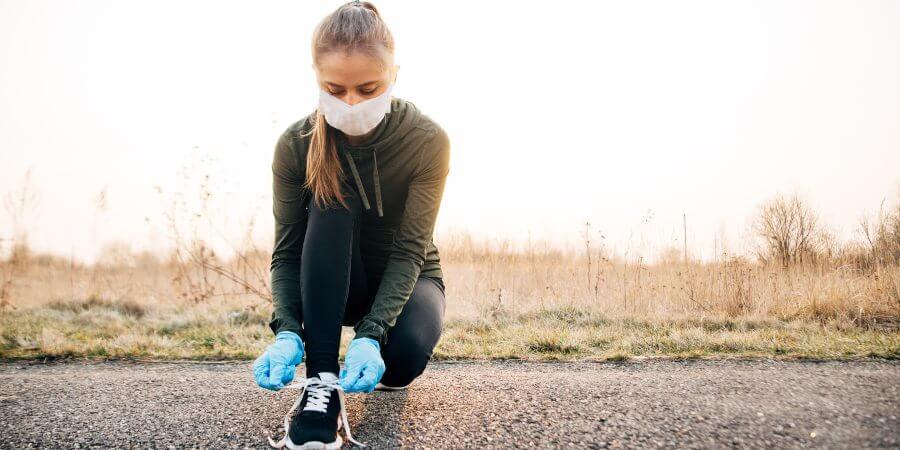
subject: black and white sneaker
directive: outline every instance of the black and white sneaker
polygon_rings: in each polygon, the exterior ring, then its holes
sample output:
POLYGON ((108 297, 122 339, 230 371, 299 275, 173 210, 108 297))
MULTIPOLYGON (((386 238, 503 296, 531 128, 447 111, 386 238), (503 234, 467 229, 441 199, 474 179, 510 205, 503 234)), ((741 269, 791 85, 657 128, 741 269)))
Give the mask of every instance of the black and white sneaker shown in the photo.
POLYGON ((319 372, 317 377, 311 377, 284 387, 302 389, 300 395, 284 419, 285 435, 280 441, 276 442, 269 438, 270 445, 276 448, 286 447, 292 450, 328 449, 340 449, 344 441, 337 432, 342 424, 349 441, 364 448, 366 446, 352 438, 346 412, 343 391, 339 384, 337 375, 331 372, 319 372), (301 411, 292 418, 291 415, 298 407, 301 411))

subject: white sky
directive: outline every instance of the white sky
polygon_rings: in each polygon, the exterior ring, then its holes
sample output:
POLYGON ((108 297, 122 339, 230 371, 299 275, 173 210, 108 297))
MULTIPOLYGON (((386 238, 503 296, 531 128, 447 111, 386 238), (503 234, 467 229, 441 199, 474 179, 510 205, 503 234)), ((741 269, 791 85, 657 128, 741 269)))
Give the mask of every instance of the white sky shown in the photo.
MULTIPOLYGON (((896 198, 900 175, 900 1, 806 1, 452 2, 375 1, 394 34, 400 68, 395 95, 412 101, 449 131, 452 145, 452 165, 438 224, 438 238, 452 227, 502 239, 548 238, 578 246, 586 220, 603 230, 609 245, 638 254, 680 242, 682 213, 687 213, 691 251, 708 257, 719 234, 736 243, 756 205, 779 191, 802 193, 840 234, 849 236, 860 214, 896 198)), ((288 125, 314 110, 318 92, 310 65, 309 42, 314 25, 341 2, 62 1, 0 0, 0 193, 14 190, 30 166, 41 197, 40 213, 29 222, 30 242, 39 250, 92 259, 100 242, 122 239, 137 249, 159 249, 168 244, 161 199, 152 186, 161 186, 166 194, 186 186, 180 170, 204 154, 211 157, 214 213, 226 235, 235 236, 250 218, 256 221, 260 243, 271 245, 271 163, 275 139, 288 125), (107 186, 109 210, 97 213, 92 199, 107 186)), ((11 225, 5 211, 0 217, 0 236, 9 236, 11 225)))

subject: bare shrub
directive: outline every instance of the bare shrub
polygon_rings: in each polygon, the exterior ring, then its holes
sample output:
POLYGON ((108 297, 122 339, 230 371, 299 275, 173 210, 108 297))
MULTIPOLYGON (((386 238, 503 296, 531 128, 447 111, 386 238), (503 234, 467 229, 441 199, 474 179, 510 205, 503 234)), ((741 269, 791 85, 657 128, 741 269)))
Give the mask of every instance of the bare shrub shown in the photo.
POLYGON ((865 241, 869 255, 869 265, 879 266, 900 264, 900 200, 894 207, 886 212, 883 201, 875 218, 863 217, 860 221, 858 229, 865 241))
MULTIPOLYGON (((215 296, 249 296, 265 302, 272 302, 272 296, 269 284, 269 264, 270 256, 256 247, 252 238, 255 227, 255 220, 251 215, 251 220, 242 228, 245 232, 237 244, 218 227, 225 220, 215 216, 212 202, 216 195, 212 186, 213 181, 211 159, 194 147, 200 165, 184 167, 183 171, 186 184, 184 191, 174 193, 167 200, 161 187, 156 187, 156 191, 167 205, 164 213, 173 246, 166 265, 172 270, 171 284, 176 294, 179 298, 195 303, 203 302, 215 296), (212 246, 212 242, 216 237, 232 249, 233 258, 226 260, 218 256, 212 246)), ((248 306, 253 310, 260 305, 256 304, 248 306)))
POLYGON ((122 241, 106 242, 101 248, 99 256, 96 263, 97 265, 111 268, 114 267, 134 267, 136 264, 136 255, 132 250, 130 243, 122 241))
POLYGON ((666 247, 662 250, 658 252, 657 257, 657 263, 662 264, 667 264, 676 265, 684 263, 685 259, 683 250, 674 245, 671 245, 666 247))
POLYGON ((757 257, 764 263, 777 262, 785 268, 794 264, 800 264, 815 257, 818 233, 820 228, 818 215, 795 193, 789 196, 779 194, 769 201, 760 205, 757 215, 753 224, 753 230, 762 241, 762 245, 757 249, 757 257))
POLYGON ((741 317, 751 314, 756 303, 753 298, 753 280, 752 273, 754 269, 750 263, 745 258, 737 257, 729 257, 724 262, 721 272, 722 294, 719 302, 724 313, 730 317, 741 317))

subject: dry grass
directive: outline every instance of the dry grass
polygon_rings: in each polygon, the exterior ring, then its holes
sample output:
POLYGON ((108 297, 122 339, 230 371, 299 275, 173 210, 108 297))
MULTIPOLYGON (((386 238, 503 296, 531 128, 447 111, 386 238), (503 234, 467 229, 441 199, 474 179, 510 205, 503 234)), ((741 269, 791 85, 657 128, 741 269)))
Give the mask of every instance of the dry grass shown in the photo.
MULTIPOLYGON (((594 253, 590 265, 584 252, 559 252, 539 243, 520 251, 512 251, 508 243, 489 245, 465 235, 450 235, 439 241, 447 286, 447 321, 434 358, 619 359, 638 356, 745 356, 834 358, 876 356, 893 358, 900 355, 900 268, 894 265, 862 270, 836 264, 797 265, 785 268, 760 265, 738 258, 712 263, 666 262, 650 265, 594 253)), ((160 262, 146 255, 135 255, 116 265, 85 266, 48 256, 33 256, 26 261, 0 263, 0 270, 17 274, 8 291, 11 306, 0 311, 0 356, 8 358, 59 357, 254 358, 273 337, 267 325, 271 307, 264 294, 269 287, 247 290, 246 282, 233 280, 235 273, 265 273, 269 260, 264 252, 254 251, 253 256, 219 264, 229 270, 204 272, 209 267, 175 260, 160 262), (185 289, 184 278, 204 279, 202 296, 178 295, 185 289)), ((352 337, 346 328, 345 342, 352 337)))
MULTIPOLYGON (((725 255, 712 262, 690 261, 687 249, 665 250, 655 264, 646 263, 650 255, 615 255, 606 251, 602 233, 595 243, 588 223, 582 250, 559 251, 540 241, 519 249, 505 241, 482 241, 462 233, 437 236, 447 288, 447 313, 443 336, 435 352, 435 358, 586 358, 619 359, 637 356, 780 356, 832 358, 866 356, 897 357, 900 316, 900 201, 860 221, 861 241, 839 243, 806 203, 796 195, 763 202, 757 216, 755 260, 725 255)), ((179 176, 185 185, 171 191, 156 187, 162 207, 160 216, 146 219, 167 232, 173 250, 163 261, 148 253, 134 254, 127 242, 104 245, 98 264, 87 266, 58 256, 33 254, 28 247, 29 231, 41 200, 27 172, 20 188, 3 196, 3 205, 12 225, 10 234, 0 239, 0 357, 21 358, 78 356, 184 358, 254 358, 272 339, 267 322, 272 309, 269 282, 270 250, 254 247, 254 219, 271 207, 265 203, 248 223, 221 215, 233 210, 231 201, 219 187, 214 157, 195 146, 179 176), (225 261, 211 250, 224 242, 237 256, 225 261), (222 228, 228 223, 240 223, 238 241, 222 228)), ((107 211, 106 187, 95 198, 95 225, 107 211)))
POLYGON ((610 317, 665 318, 685 316, 791 320, 800 319, 821 322, 835 321, 854 326, 877 326, 882 323, 894 324, 900 316, 900 269, 893 267, 880 268, 869 273, 862 273, 843 268, 807 267, 778 268, 761 266, 735 260, 719 263, 685 265, 672 263, 648 266, 621 261, 604 263, 592 273, 588 284, 586 269, 575 257, 555 257, 484 254, 476 261, 449 264, 446 270, 449 281, 455 288, 453 298, 460 313, 472 318, 483 316, 500 307, 519 312, 564 306, 579 310, 599 312, 610 317))

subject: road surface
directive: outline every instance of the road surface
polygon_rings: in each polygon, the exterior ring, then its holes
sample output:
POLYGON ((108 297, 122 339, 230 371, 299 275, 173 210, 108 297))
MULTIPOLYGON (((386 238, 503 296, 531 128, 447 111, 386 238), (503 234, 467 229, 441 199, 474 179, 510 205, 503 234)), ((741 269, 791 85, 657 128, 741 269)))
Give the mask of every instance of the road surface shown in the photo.
MULTIPOLYGON (((525 447, 558 448, 644 448, 651 447, 718 448, 724 447, 765 448, 802 447, 861 448, 900 447, 900 361, 821 362, 696 360, 692 361, 631 361, 618 363, 498 362, 433 362, 408 391, 348 395, 348 411, 354 436, 374 448, 502 448, 525 447)), ((252 380, 250 361, 219 363, 67 362, 62 363, 0 362, 0 448, 267 448, 266 434, 281 437, 280 423, 299 390, 272 392, 259 389, 252 380)))

